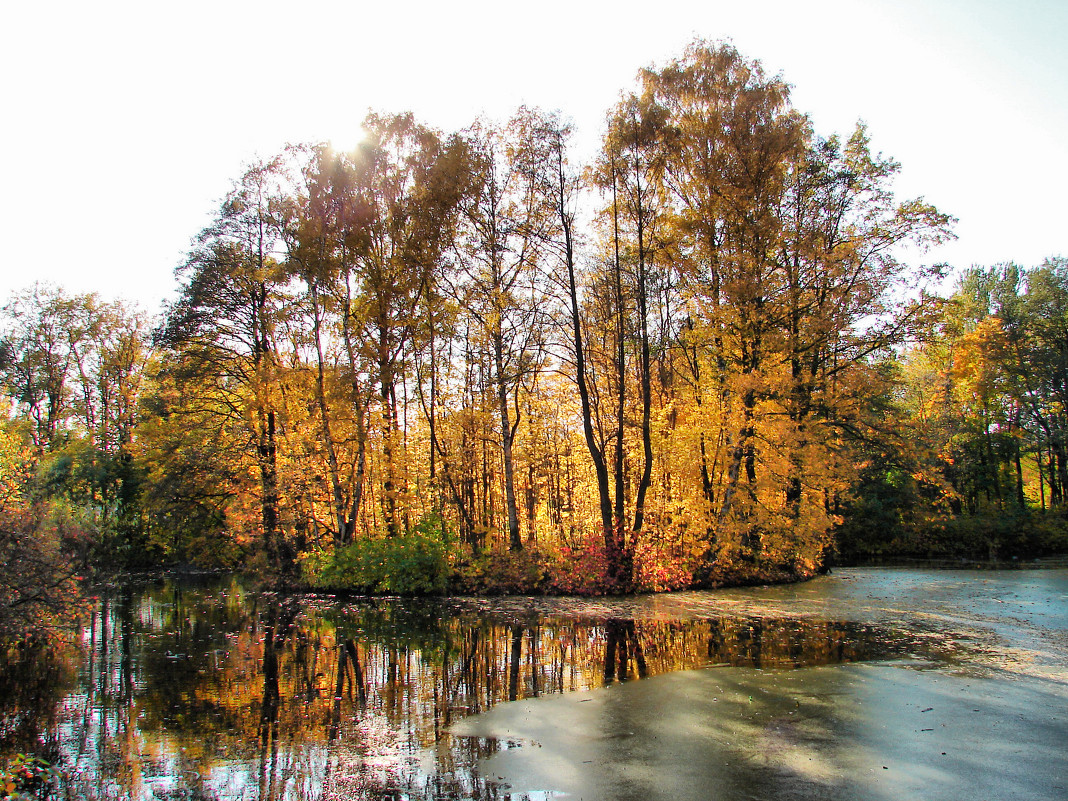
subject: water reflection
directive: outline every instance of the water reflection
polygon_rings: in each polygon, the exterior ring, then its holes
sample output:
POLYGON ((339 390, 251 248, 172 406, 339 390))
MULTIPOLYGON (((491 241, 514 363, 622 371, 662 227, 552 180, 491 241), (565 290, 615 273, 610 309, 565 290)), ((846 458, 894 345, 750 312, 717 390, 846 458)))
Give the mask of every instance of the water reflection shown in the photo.
POLYGON ((761 668, 802 667, 902 655, 919 645, 868 627, 845 623, 727 617, 693 620, 602 619, 546 615, 502 616, 451 609, 431 603, 376 601, 353 603, 249 593, 236 580, 202 587, 168 582, 137 590, 127 588, 101 599, 81 633, 82 655, 71 662, 71 684, 64 685, 59 667, 31 700, 18 694, 19 680, 3 687, 5 749, 32 738, 46 744, 64 775, 60 797, 92 799, 282 799, 359 798, 508 798, 506 790, 479 776, 473 765, 507 745, 490 740, 446 736, 451 723, 507 701, 578 690, 715 664, 761 668))
POLYGON ((64 644, 46 636, 37 636, 4 645, 0 644, 0 756, 31 751, 43 758, 52 759, 58 751, 58 744, 56 740, 57 716, 63 697, 72 688, 73 671, 69 666, 77 659, 64 644))

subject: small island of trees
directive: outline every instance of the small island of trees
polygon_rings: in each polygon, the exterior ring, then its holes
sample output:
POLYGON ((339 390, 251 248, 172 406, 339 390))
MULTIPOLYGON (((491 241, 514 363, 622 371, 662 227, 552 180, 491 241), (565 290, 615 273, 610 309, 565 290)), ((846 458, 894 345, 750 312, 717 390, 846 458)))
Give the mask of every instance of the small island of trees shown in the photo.
POLYGON ((480 120, 455 134, 432 130, 409 114, 368 114, 363 143, 350 153, 315 144, 293 146, 244 170, 179 269, 180 292, 157 321, 126 304, 39 284, 8 299, 0 317, 0 376, 9 411, 0 428, 0 552, 7 567, 0 591, 5 626, 22 610, 40 615, 61 603, 68 582, 94 568, 142 569, 175 564, 254 571, 279 586, 377 593, 632 592, 804 578, 837 561, 909 557, 1025 559, 1065 550, 1068 479, 1068 260, 1054 257, 1037 266, 970 267, 947 298, 934 291, 946 268, 922 262, 925 248, 951 238, 952 218, 920 199, 896 200, 891 187, 899 164, 872 151, 863 125, 846 137, 822 137, 790 102, 788 85, 727 45, 695 42, 679 59, 642 74, 609 115, 598 154, 586 165, 570 159, 569 127, 559 115, 521 107, 507 123, 480 120))

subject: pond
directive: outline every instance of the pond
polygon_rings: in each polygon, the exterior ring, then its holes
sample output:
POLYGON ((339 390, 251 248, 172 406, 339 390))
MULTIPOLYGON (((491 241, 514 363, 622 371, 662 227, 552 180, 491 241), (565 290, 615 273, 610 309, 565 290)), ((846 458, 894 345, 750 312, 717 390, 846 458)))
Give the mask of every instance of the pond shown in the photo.
POLYGON ((971 784, 980 797, 1068 798, 1063 743, 1068 732, 1068 570, 992 572, 854 569, 800 585, 613 599, 545 599, 357 600, 255 593, 236 580, 167 581, 101 593, 72 646, 60 655, 28 652, 21 663, 7 663, 0 684, 0 743, 6 752, 31 751, 52 760, 61 773, 58 797, 87 799, 411 799, 960 798, 971 784))

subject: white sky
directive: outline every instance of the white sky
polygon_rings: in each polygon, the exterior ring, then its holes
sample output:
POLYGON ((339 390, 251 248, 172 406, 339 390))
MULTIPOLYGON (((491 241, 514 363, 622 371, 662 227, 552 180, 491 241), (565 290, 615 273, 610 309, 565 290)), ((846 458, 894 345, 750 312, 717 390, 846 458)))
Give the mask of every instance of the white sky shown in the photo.
POLYGON ((289 142, 328 139, 351 146, 368 107, 385 112, 412 110, 420 120, 449 131, 464 127, 479 113, 505 119, 520 103, 560 110, 576 123, 579 145, 591 153, 607 109, 634 84, 637 70, 678 56, 692 38, 727 39, 794 85, 794 106, 811 115, 819 132, 848 134, 858 118, 868 122, 875 148, 901 161, 900 195, 921 195, 958 219, 958 241, 926 256, 958 267, 1012 260, 1027 266, 1068 251, 1068 0, 645 0, 523 0, 377 0, 187 0, 171 3, 131 0, 10 2, 0 10, 0 242, 0 299, 36 280, 136 301, 153 313, 176 287, 173 270, 244 164, 289 142))

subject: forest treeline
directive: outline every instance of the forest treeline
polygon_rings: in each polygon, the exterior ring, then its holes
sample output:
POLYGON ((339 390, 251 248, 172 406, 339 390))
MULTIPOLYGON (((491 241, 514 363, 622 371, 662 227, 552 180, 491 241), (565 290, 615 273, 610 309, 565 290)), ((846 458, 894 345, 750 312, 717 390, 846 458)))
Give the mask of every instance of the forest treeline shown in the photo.
POLYGON ((1031 556, 1064 546, 1068 369, 1068 261, 970 268, 949 298, 930 293, 945 267, 923 263, 924 248, 951 238, 952 218, 920 199, 897 200, 891 190, 899 164, 873 151, 862 124, 846 138, 821 136, 790 102, 788 85, 727 45, 696 42, 676 61, 645 71, 609 114, 598 154, 586 165, 570 159, 569 127, 559 115, 523 108, 505 123, 482 120, 455 134, 432 130, 408 114, 368 114, 363 142, 351 152, 300 144, 246 168, 178 271, 179 296, 156 321, 127 305, 40 285, 10 298, 3 310, 0 368, 11 411, 2 428, 4 556, 46 563, 37 583, 63 580, 56 554, 126 566, 176 562, 251 567, 289 583, 385 592, 656 590, 812 574, 833 559, 905 555, 1031 556))

